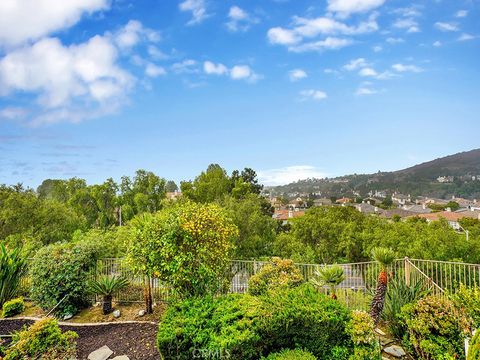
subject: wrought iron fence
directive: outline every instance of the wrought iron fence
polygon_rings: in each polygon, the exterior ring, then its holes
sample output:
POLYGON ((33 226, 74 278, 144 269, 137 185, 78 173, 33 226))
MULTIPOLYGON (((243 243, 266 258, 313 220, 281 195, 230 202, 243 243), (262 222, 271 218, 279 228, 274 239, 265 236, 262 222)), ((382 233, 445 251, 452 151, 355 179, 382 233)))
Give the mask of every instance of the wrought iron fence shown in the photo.
MULTIPOLYGON (((463 263, 413 259, 397 259, 388 270, 390 278, 412 284, 420 282, 432 293, 441 295, 447 292, 455 292, 461 284, 470 287, 480 287, 480 265, 463 263)), ((133 272, 125 261, 120 258, 106 258, 98 261, 96 266, 91 273, 91 278, 97 278, 103 276, 123 276, 129 280, 129 286, 114 296, 115 301, 128 303, 143 302, 143 292, 145 281, 150 281, 154 302, 168 301, 171 297, 171 290, 167 284, 156 278, 147 279, 133 272)), ((336 289, 338 299, 353 309, 367 309, 374 291, 380 269, 379 263, 374 262, 359 262, 359 263, 337 264, 344 269, 345 279, 336 289)), ((236 293, 247 293, 249 278, 258 272, 268 261, 235 260, 231 262, 229 275, 231 280, 229 292, 236 293)), ((307 282, 313 278, 317 269, 322 266, 330 266, 332 265, 304 264, 295 264, 298 268, 307 282)), ((21 281, 27 298, 30 281, 28 277, 21 281)), ((328 294, 330 288, 326 286, 320 289, 324 293, 328 294)))

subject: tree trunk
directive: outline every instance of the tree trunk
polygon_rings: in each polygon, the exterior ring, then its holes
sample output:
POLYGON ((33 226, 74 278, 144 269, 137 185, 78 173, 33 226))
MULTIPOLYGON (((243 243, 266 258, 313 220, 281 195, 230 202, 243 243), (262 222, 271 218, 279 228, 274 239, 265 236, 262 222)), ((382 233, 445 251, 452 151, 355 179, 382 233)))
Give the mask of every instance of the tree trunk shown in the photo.
POLYGON ((146 309, 145 310, 147 314, 149 314, 153 313, 153 309, 152 302, 153 304, 152 298, 151 287, 150 278, 146 276, 145 281, 144 296, 146 309))
POLYGON ((106 315, 112 312, 112 295, 107 295, 103 296, 103 314, 106 315))
POLYGON ((380 319, 381 314, 383 310, 387 289, 387 282, 385 281, 386 275, 380 274, 375 293, 375 295, 372 300, 370 314, 373 320, 375 325, 377 325, 380 319))

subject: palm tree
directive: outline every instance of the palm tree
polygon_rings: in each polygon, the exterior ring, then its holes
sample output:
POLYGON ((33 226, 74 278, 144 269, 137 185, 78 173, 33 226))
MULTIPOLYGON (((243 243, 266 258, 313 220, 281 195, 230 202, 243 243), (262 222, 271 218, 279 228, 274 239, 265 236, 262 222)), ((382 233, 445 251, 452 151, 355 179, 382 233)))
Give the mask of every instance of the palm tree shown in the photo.
POLYGON ((384 306, 387 289, 388 279, 388 267, 392 264, 395 259, 395 254, 392 249, 387 248, 379 247, 373 249, 372 256, 375 261, 380 264, 381 269, 378 278, 375 294, 372 300, 370 312, 371 317, 374 321, 375 325, 378 324, 384 306))
POLYGON ((90 281, 87 285, 90 292, 94 294, 103 296, 103 314, 109 314, 112 310, 112 302, 113 294, 127 287, 129 282, 126 278, 122 277, 114 277, 105 276, 95 281, 90 281))
POLYGON ((337 299, 335 291, 335 287, 345 280, 344 269, 340 266, 335 264, 330 266, 324 266, 315 270, 315 278, 311 279, 312 284, 317 287, 321 287, 325 285, 329 286, 332 299, 337 299))

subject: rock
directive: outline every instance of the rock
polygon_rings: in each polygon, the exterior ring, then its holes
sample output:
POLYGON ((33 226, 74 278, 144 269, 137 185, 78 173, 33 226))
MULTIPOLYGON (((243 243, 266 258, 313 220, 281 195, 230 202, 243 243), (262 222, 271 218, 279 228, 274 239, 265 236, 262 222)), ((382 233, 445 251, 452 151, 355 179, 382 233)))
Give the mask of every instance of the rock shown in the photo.
POLYGON ((121 315, 121 314, 120 310, 115 310, 114 312, 113 310, 113 315, 115 318, 119 318, 121 315))
POLYGON ((375 332, 379 335, 382 336, 386 336, 386 335, 381 329, 377 328, 375 328, 375 332))
POLYGON ((145 315, 146 313, 146 311, 142 309, 143 310, 139 310, 138 315, 139 316, 141 317, 145 315))
POLYGON ((381 337, 380 340, 380 342, 382 346, 386 346, 394 342, 395 341, 391 339, 386 337, 381 337))
POLYGON ((404 356, 406 356, 406 352, 401 347, 396 345, 391 345, 393 346, 388 347, 383 350, 384 352, 395 357, 400 358, 404 356))
POLYGON ((122 356, 117 356, 110 360, 130 360, 128 356, 124 355, 120 355, 122 356))
POLYGON ((102 347, 92 352, 88 355, 88 360, 107 360, 113 353, 113 351, 107 346, 102 346, 102 347))
POLYGON ((73 318, 73 314, 67 314, 65 315, 64 315, 63 319, 64 321, 69 320, 73 318))

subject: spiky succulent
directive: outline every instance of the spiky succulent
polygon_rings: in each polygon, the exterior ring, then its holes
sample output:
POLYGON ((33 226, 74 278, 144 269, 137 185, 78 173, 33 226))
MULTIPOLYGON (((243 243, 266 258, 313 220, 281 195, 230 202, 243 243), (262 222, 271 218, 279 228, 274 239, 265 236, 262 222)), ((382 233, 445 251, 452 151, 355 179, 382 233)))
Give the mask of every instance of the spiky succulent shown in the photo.
POLYGON ((335 264, 335 265, 321 267, 315 270, 315 277, 311 281, 313 285, 317 287, 321 287, 325 285, 329 286, 331 290, 331 294, 332 298, 336 299, 335 288, 337 286, 345 280, 344 269, 340 266, 335 264))

